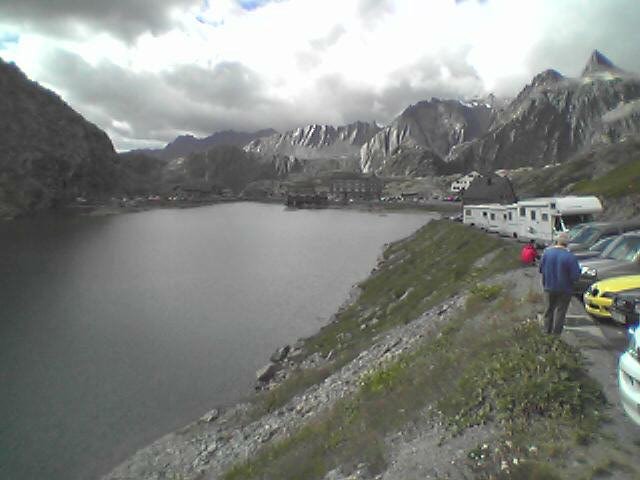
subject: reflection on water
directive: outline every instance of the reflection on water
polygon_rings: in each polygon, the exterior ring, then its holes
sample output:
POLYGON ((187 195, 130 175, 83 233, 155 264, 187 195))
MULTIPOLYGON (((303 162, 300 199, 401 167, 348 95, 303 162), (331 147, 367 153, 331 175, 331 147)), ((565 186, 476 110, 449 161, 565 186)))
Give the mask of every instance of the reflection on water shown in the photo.
POLYGON ((100 218, 49 218, 0 224, 0 473, 0 478, 92 479, 97 477, 152 440, 189 422, 216 405, 232 403, 250 392, 255 373, 276 347, 313 333, 337 308, 353 283, 367 275, 384 243, 406 236, 428 220, 425 214, 393 214, 385 216, 340 210, 286 211, 281 206, 241 203, 184 210, 162 210, 100 218))

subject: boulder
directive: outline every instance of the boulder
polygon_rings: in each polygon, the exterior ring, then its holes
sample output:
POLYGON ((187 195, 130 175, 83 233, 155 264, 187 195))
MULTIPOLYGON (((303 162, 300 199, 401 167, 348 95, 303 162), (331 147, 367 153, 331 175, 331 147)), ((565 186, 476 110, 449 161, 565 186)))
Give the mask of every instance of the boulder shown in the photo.
POLYGON ((275 375, 279 368, 277 364, 271 363, 259 369, 256 373, 256 377, 259 382, 264 382, 264 383, 268 382, 273 379, 275 375))
POLYGON ((276 350, 271 356, 270 358, 271 362, 277 363, 282 361, 285 360, 291 349, 292 348, 288 345, 284 345, 276 350))
POLYGON ((208 423, 215 421, 219 416, 219 412, 218 409, 213 409, 201 417, 201 421, 208 423))

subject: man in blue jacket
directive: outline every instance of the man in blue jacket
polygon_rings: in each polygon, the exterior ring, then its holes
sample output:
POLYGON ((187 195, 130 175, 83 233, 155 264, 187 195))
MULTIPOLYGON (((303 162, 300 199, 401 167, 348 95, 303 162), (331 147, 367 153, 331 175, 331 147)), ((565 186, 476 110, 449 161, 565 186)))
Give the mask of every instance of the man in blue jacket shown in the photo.
POLYGON ((572 295, 574 282, 580 278, 580 268, 577 258, 566 248, 569 241, 567 233, 563 232, 558 235, 555 246, 551 246, 544 251, 539 270, 542 275, 542 282, 545 293, 546 309, 544 316, 546 332, 561 335, 563 328, 566 314, 572 295))

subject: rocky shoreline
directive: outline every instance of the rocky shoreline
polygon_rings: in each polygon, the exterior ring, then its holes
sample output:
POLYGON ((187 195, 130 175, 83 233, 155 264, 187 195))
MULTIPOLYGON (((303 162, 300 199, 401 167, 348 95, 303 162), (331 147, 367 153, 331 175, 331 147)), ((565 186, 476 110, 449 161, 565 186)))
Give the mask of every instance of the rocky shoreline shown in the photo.
MULTIPOLYGON (((587 372, 603 386, 611 406, 605 408, 607 416, 615 422, 616 429, 600 435, 598 427, 591 413, 566 417, 569 435, 589 436, 594 444, 573 440, 553 430, 553 421, 536 433, 526 424, 514 430, 524 438, 514 438, 513 425, 497 419, 514 409, 496 410, 486 421, 478 420, 474 409, 446 411, 438 398, 456 392, 457 378, 437 383, 438 368, 448 373, 447 363, 471 354, 459 368, 485 368, 480 356, 486 354, 481 345, 492 338, 509 342, 495 353, 515 354, 515 358, 528 358, 523 350, 508 350, 517 329, 533 332, 521 345, 539 344, 541 350, 531 353, 539 362, 544 348, 565 352, 543 371, 527 360, 527 366, 538 369, 529 388, 540 389, 535 377, 544 374, 554 392, 564 382, 583 382, 581 374, 562 369, 578 361, 565 342, 575 345, 578 332, 568 329, 561 342, 540 333, 536 319, 542 308, 539 277, 535 269, 500 266, 518 249, 485 245, 484 254, 473 256, 466 268, 472 278, 454 281, 453 289, 416 315, 379 330, 377 311, 364 298, 377 288, 376 279, 384 279, 384 288, 393 291, 391 303, 378 303, 388 315, 413 294, 412 279, 404 283, 395 283, 393 273, 408 267, 426 251, 416 245, 434 245, 450 234, 444 248, 465 255, 456 244, 478 246, 478 233, 445 221, 388 247, 367 281, 351 291, 348 299, 324 329, 324 349, 313 348, 314 336, 276 350, 267 366, 257 373, 256 397, 226 409, 215 409, 181 430, 165 436, 140 450, 101 480, 157 479, 178 478, 185 480, 260 478, 285 478, 280 474, 260 474, 265 465, 270 473, 275 457, 288 454, 303 431, 317 432, 315 428, 346 405, 359 405, 373 378, 384 379, 396 368, 411 368, 412 358, 419 358, 418 368, 408 372, 433 380, 448 393, 429 394, 426 390, 409 390, 420 399, 410 421, 383 433, 384 465, 374 464, 358 452, 350 460, 334 462, 313 477, 328 480, 375 480, 499 478, 518 478, 525 466, 542 478, 557 479, 555 467, 566 474, 612 468, 622 478, 633 478, 636 472, 619 452, 625 448, 620 439, 636 438, 615 402, 615 384, 599 375, 612 375, 607 368, 587 372), (264 407, 259 400, 280 390, 302 373, 322 371, 328 374, 284 395, 284 401, 264 407), (367 338, 364 348, 345 358, 342 348, 360 336, 367 338), (344 324, 355 307, 359 312, 346 331, 344 324), (609 457, 618 463, 611 467, 597 467, 609 457), (436 345, 448 345, 444 358, 436 345), (567 453, 558 455, 560 445, 566 445, 567 453), (486 277, 478 276, 480 272, 495 272, 486 277)), ((587 406, 600 395, 588 382, 575 384, 594 397, 584 397, 587 406)), ((293 463, 310 461, 305 450, 290 459, 293 463)), ((391 416, 398 409, 392 396, 384 407, 391 416)), ((563 395, 537 407, 543 410, 565 400, 563 395)), ((591 336, 583 346, 578 342, 581 352, 593 347, 591 336)), ((486 390, 469 384, 471 394, 486 390)), ((438 285, 449 283, 445 277, 435 277, 438 285)), ((478 382, 495 380, 476 374, 478 382)), ((391 384, 383 383, 382 396, 391 384)), ((504 368, 498 360, 491 368, 504 368)), ((496 409, 487 400, 480 404, 496 409)), ((310 478, 288 474, 287 478, 310 478)), ((448 265, 440 260, 430 265, 448 265)), ((536 422, 551 422, 543 416, 536 422)), ((279 466, 287 473, 289 464, 279 466)), ((454 367, 455 377, 463 372, 454 367)), ((508 376, 499 382, 514 380, 508 376)))
MULTIPOLYGON (((414 349, 441 326, 464 308, 469 292, 465 290, 428 310, 410 323, 396 327, 377 336, 371 346, 322 382, 312 386, 276 410, 254 419, 253 405, 249 402, 241 403, 227 409, 213 409, 198 420, 178 431, 167 435, 139 451, 107 475, 101 480, 148 480, 165 478, 196 479, 217 479, 233 465, 247 460, 264 447, 279 442, 304 425, 328 410, 339 400, 350 397, 360 388, 362 378, 414 349)), ((339 469, 329 472, 326 480, 337 480, 374 478, 397 479, 405 478, 399 472, 423 467, 415 466, 412 453, 430 447, 430 469, 447 478, 465 478, 472 473, 464 465, 467 451, 479 442, 495 437, 494 429, 482 427, 472 428, 464 438, 450 436, 443 422, 436 421, 428 432, 404 432, 389 440, 389 448, 395 458, 387 474, 371 477, 365 464, 354 472, 343 472, 339 469)), ((294 371, 321 367, 334 361, 333 351, 324 357, 317 353, 305 357, 303 340, 292 346, 284 346, 272 354, 271 362, 257 373, 256 390, 269 390, 277 387, 294 371)), ((524 295, 534 281, 531 273, 519 270, 496 280, 508 282, 524 295)), ((360 293, 359 288, 354 287, 340 310, 345 309, 356 301, 360 293)), ((487 263, 488 257, 478 263, 487 263)), ((361 329, 369 328, 364 322, 361 329)))
MULTIPOLYGON (((357 358, 319 384, 315 385, 293 399, 284 406, 255 421, 247 422, 251 416, 251 405, 247 403, 239 404, 225 411, 213 410, 199 420, 179 431, 168 435, 136 453, 133 457, 115 469, 102 480, 174 478, 190 479, 205 478, 216 478, 232 465, 245 460, 265 445, 281 440, 293 431, 328 409, 338 400, 353 394, 360 386, 359 380, 365 375, 412 349, 436 326, 447 319, 464 304, 465 296, 460 295, 429 310, 413 322, 385 333, 368 349, 360 354, 357 358)), ((290 362, 280 366, 279 375, 272 376, 270 380, 259 379, 260 388, 271 388, 286 377, 293 368, 311 368, 333 360, 330 356, 322 358, 316 355, 306 359, 298 365, 290 362)))

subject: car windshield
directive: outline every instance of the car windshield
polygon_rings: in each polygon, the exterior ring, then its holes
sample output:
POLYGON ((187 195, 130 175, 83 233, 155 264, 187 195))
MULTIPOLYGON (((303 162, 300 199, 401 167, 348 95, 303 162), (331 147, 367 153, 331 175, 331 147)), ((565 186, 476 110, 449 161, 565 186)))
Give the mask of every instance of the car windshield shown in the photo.
POLYGON ((596 252, 602 252, 618 237, 614 236, 609 236, 598 241, 589 248, 589 251, 596 252))
MULTIPOLYGON (((576 236, 580 234, 581 231, 588 227, 585 225, 579 225, 569 230, 568 234, 570 241, 574 241, 573 240, 576 236)), ((557 221, 558 225, 559 223, 559 217, 556 217, 557 221)), ((557 227, 555 228, 560 231, 561 229, 557 227)))
POLYGON ((623 261, 633 261, 640 250, 640 237, 632 236, 634 237, 623 237, 620 241, 613 244, 607 249, 605 257, 623 261))
POLYGON ((571 229, 588 222, 593 222, 593 214, 575 214, 573 215, 562 215, 562 221, 567 229, 571 229))
POLYGON ((597 228, 593 227, 584 227, 572 238, 570 238, 571 243, 588 243, 596 239, 600 232, 597 228))

